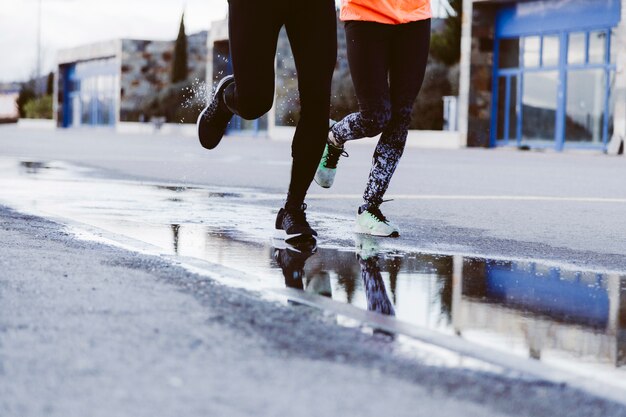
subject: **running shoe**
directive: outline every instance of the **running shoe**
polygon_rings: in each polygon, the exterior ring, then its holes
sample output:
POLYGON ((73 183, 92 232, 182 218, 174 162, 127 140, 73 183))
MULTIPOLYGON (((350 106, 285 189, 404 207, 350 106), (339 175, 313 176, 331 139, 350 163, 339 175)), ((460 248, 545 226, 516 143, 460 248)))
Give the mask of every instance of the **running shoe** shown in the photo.
POLYGON ((361 207, 358 211, 356 219, 355 233, 367 234, 375 236, 392 237, 399 237, 399 228, 394 224, 388 221, 381 211, 379 207, 369 207, 365 209, 361 207))
POLYGON ((317 233, 307 222, 305 211, 307 207, 304 203, 298 209, 291 209, 281 208, 278 212, 275 225, 276 233, 276 237, 284 240, 285 242, 293 244, 309 242, 316 240, 317 233))
POLYGON ((330 129, 324 152, 317 169, 314 179, 317 184, 324 188, 330 188, 333 184, 336 173, 338 163, 340 156, 349 157, 348 153, 344 149, 344 145, 337 140, 330 129))
POLYGON ((317 248, 314 243, 309 245, 282 245, 278 244, 274 249, 273 257, 275 261, 281 269, 285 280, 285 285, 290 288, 294 288, 302 290, 304 286, 303 280, 305 263, 307 259, 317 252, 317 248))
POLYGON ((201 144, 204 148, 211 149, 215 148, 219 143, 224 135, 227 127, 233 115, 232 111, 227 107, 224 101, 223 94, 226 87, 234 82, 234 76, 228 75, 221 80, 218 84, 211 100, 208 105, 199 115, 197 121, 197 128, 199 140, 201 144))

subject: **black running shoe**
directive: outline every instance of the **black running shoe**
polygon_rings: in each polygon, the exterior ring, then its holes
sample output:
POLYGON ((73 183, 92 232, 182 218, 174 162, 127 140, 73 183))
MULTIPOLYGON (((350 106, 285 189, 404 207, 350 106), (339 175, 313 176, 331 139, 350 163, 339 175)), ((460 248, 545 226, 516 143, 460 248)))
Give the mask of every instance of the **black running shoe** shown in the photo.
POLYGON ((234 76, 228 75, 219 82, 216 88, 213 96, 209 104, 199 115, 197 121, 197 126, 198 136, 201 144, 204 148, 211 149, 215 148, 219 143, 224 135, 228 124, 232 118, 233 114, 223 101, 223 93, 226 87, 234 82, 234 76))
POLYGON ((303 280, 304 274, 304 268, 306 260, 316 252, 317 248, 314 243, 307 245, 295 245, 297 246, 286 245, 281 248, 274 248, 274 258, 275 261, 281 269, 285 280, 285 285, 290 288, 294 288, 302 290, 304 286, 303 280))
POLYGON ((317 233, 314 229, 312 229, 307 221, 305 212, 307 205, 303 204, 299 209, 291 209, 281 208, 278 213, 276 220, 276 237, 283 239, 286 243, 296 244, 302 242, 313 241, 316 239, 317 233))

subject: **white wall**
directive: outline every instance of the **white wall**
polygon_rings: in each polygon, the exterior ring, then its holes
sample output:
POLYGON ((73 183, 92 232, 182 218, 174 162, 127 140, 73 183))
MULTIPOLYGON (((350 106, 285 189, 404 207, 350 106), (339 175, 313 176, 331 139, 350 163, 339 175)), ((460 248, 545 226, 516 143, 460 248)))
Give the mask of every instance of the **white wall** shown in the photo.
POLYGON ((18 93, 9 93, 7 94, 0 94, 0 119, 17 119, 19 116, 17 104, 18 93))

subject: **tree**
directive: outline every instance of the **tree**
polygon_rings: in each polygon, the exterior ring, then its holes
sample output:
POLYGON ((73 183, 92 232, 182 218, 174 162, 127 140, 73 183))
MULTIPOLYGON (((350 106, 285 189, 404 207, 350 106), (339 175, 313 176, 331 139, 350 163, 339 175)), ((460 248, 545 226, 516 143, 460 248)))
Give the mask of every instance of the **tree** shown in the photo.
POLYGON ((164 117, 167 123, 195 123, 199 114, 206 104, 203 95, 198 93, 200 88, 197 82, 187 80, 175 84, 171 84, 159 90, 144 98, 140 111, 147 120, 157 117, 164 117))
POLYGON ((187 41, 184 23, 184 12, 181 17, 181 18, 178 36, 175 45, 173 62, 172 73, 172 83, 177 83, 186 80, 188 75, 187 41))
POLYGON ((431 41, 431 55, 439 61, 449 66, 453 65, 459 62, 460 58, 460 51, 462 16, 463 0, 450 0, 449 2, 456 14, 455 16, 451 15, 446 19, 444 29, 441 33, 433 34, 431 41))
POLYGON ((24 106, 24 110, 26 118, 37 119, 53 119, 52 109, 53 111, 52 96, 50 95, 46 95, 39 98, 35 98, 27 102, 24 106))
POLYGON ((54 72, 50 72, 47 77, 46 91, 46 95, 52 95, 54 92, 54 72))
POLYGON ((34 83, 31 79, 31 81, 22 84, 20 89, 19 94, 17 101, 19 116, 20 118, 26 117, 26 112, 25 107, 28 102, 36 98, 34 83))

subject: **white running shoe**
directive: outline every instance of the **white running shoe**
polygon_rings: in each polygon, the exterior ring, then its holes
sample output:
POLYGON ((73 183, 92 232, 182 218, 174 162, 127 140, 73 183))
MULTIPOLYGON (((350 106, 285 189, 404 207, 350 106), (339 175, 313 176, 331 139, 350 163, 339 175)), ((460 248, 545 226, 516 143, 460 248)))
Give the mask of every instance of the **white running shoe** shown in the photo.
POLYGON ((345 152, 343 144, 339 143, 334 137, 332 131, 329 132, 327 143, 325 147, 324 152, 317 169, 314 179, 317 184, 324 188, 330 188, 333 184, 336 173, 338 161, 341 156, 348 157, 347 151, 345 152))
POLYGON ((381 211, 379 207, 370 207, 364 210, 359 209, 359 212, 357 213, 355 230, 356 233, 367 234, 375 236, 392 237, 399 237, 399 228, 394 224, 388 221, 381 211))

